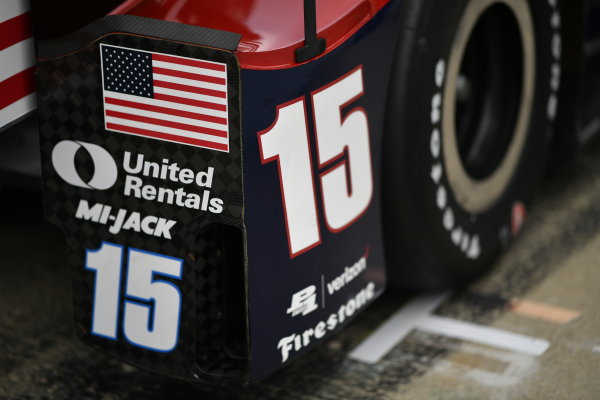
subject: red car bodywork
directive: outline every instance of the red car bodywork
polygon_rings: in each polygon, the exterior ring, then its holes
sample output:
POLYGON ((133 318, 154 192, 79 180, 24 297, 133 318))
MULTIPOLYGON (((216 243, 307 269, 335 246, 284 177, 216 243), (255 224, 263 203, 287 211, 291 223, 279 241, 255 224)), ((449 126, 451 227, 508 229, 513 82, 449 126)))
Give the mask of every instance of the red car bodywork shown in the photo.
MULTIPOLYGON (((304 45, 303 0, 253 0, 221 1, 175 0, 128 0, 112 12, 112 14, 125 14, 152 18, 227 31, 241 34, 242 38, 236 54, 242 68, 257 69, 276 69, 292 67, 298 65, 295 59, 294 50, 304 45)), ((325 54, 332 50, 345 41, 376 14, 390 0, 337 0, 335 1, 317 1, 317 31, 320 37, 325 38, 327 42, 325 54)))

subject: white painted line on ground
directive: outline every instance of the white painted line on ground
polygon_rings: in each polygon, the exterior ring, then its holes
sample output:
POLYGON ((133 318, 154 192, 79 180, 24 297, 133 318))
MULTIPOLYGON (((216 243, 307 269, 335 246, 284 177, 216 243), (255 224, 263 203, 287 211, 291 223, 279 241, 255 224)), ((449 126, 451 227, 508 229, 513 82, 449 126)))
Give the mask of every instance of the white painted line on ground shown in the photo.
POLYGON ((417 328, 428 332, 445 336, 457 339, 469 341, 502 349, 535 356, 540 356, 549 348, 550 343, 545 340, 514 333, 499 329, 474 324, 438 316, 429 316, 417 324, 417 328))
POLYGON ((385 322, 372 334, 351 352, 350 358, 370 364, 374 364, 378 362, 413 330, 417 329, 449 337, 473 342, 511 351, 537 356, 542 354, 551 346, 548 341, 502 330, 461 321, 439 316, 431 315, 434 310, 451 294, 447 292, 439 294, 427 294, 418 297, 403 307, 385 322))
POLYGON ((411 332, 415 327, 417 322, 431 313, 449 296, 450 292, 439 293, 422 295, 410 302, 398 311, 385 322, 373 333, 356 348, 350 353, 350 358, 364 362, 373 364, 378 362, 382 358, 399 342, 411 332))

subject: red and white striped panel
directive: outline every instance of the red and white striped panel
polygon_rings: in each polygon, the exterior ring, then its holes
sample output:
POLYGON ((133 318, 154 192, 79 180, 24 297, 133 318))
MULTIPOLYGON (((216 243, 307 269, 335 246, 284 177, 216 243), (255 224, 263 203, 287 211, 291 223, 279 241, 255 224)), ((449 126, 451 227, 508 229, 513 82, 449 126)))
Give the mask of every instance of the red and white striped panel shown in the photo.
POLYGON ((35 57, 29 9, 29 0, 0 0, 0 129, 35 109, 36 104, 34 79, 35 57))

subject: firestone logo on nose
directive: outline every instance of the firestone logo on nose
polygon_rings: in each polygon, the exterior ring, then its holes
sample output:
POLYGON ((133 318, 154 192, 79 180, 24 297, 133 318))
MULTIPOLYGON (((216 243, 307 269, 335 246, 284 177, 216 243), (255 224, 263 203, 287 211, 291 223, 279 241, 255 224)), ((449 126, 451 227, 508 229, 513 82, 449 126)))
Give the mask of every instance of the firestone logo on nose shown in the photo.
POLYGON ((52 162, 57 173, 64 181, 74 186, 90 189, 101 190, 105 190, 110 188, 115 184, 118 174, 117 166, 110 153, 100 146, 93 144, 79 141, 63 140, 54 147, 52 154, 52 162), (75 164, 75 154, 82 148, 88 152, 94 164, 94 175, 87 183, 82 179, 76 169, 75 164))

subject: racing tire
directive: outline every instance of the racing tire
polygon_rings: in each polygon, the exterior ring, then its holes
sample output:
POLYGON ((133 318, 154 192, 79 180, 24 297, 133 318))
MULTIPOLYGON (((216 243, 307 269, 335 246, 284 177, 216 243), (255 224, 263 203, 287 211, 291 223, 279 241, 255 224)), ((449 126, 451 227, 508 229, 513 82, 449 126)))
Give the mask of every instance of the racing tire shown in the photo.
POLYGON ((560 16, 557 0, 461 0, 451 1, 423 0, 404 0, 403 19, 397 43, 386 113, 386 130, 383 146, 382 185, 383 229, 389 281, 392 286, 419 288, 452 286, 473 280, 489 269, 501 253, 519 233, 537 182, 543 170, 557 107, 561 56, 560 16))

